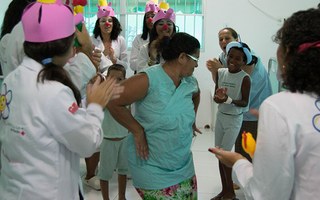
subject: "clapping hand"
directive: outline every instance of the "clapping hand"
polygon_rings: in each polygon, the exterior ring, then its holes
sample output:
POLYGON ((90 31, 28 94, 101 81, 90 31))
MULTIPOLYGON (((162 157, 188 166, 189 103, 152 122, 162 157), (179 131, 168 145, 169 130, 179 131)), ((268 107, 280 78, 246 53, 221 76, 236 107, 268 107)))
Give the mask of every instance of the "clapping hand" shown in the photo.
POLYGON ((209 71, 213 73, 216 73, 218 69, 223 67, 219 60, 215 58, 211 60, 207 60, 206 65, 209 71))
POLYGON ((222 103, 226 101, 227 97, 227 88, 218 88, 215 93, 214 98, 214 100, 218 103, 222 103))

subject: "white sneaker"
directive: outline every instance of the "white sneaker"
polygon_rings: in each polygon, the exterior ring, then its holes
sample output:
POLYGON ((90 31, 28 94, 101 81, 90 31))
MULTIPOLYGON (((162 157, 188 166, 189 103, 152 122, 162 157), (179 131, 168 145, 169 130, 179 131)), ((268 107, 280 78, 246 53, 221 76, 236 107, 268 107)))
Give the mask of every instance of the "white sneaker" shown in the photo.
POLYGON ((100 181, 98 177, 97 176, 93 176, 93 177, 87 180, 86 178, 85 180, 85 176, 83 180, 84 184, 94 189, 95 190, 100 191, 101 189, 100 185, 100 181))

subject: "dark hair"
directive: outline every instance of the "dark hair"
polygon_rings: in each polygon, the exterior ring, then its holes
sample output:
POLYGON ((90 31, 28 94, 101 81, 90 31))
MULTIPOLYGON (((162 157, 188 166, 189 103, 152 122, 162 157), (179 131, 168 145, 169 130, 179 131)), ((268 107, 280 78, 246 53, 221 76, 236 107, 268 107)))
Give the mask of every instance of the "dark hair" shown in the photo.
POLYGON ((238 34, 233 28, 229 27, 226 27, 222 29, 219 31, 219 33, 223 30, 228 30, 231 34, 234 39, 238 39, 238 34))
POLYGON ((259 58, 254 55, 252 55, 252 59, 250 63, 246 64, 248 65, 252 65, 257 63, 259 58))
POLYGON ((143 23, 143 28, 141 37, 143 40, 147 40, 149 33, 150 35, 150 30, 148 28, 146 21, 146 19, 148 12, 144 14, 143 23))
POLYGON ((120 64, 115 64, 111 65, 108 69, 108 71, 107 75, 109 75, 110 71, 114 70, 119 71, 121 71, 123 74, 125 78, 126 76, 126 70, 124 66, 120 64))
POLYGON ((1 31, 1 35, 0 39, 6 34, 11 32, 14 27, 17 23, 21 21, 21 16, 22 18, 23 11, 28 4, 32 2, 35 2, 35 0, 12 0, 7 9, 5 13, 2 25, 1 31))
MULTIPOLYGON (((158 35, 156 27, 157 25, 161 20, 159 20, 155 22, 151 30, 150 35, 148 47, 149 47, 152 42, 158 38, 158 35)), ((159 46, 158 52, 162 52, 163 47, 167 45, 167 44, 170 39, 170 37, 164 37, 161 42, 159 46)), ((173 30, 172 34, 173 36, 176 32, 176 26, 174 22, 172 22, 173 24, 173 30)))
POLYGON ((62 56, 68 52, 70 48, 74 41, 74 33, 70 36, 65 38, 52 41, 43 43, 32 42, 24 41, 24 51, 27 56, 42 64, 44 67, 38 74, 37 81, 42 83, 46 80, 53 80, 61 83, 69 87, 73 92, 76 100, 79 105, 81 101, 81 97, 80 92, 74 84, 69 76, 68 72, 64 70, 63 66, 59 66, 51 62, 44 65, 40 62, 47 58, 51 58, 55 56, 62 56))
POLYGON ((164 48, 162 54, 163 59, 167 61, 173 60, 179 57, 181 53, 191 54, 195 53, 199 48, 200 50, 200 44, 198 40, 194 37, 188 34, 189 33, 180 32, 173 35, 169 42, 164 48))
MULTIPOLYGON (((247 44, 243 42, 239 42, 242 46, 243 47, 238 47, 234 46, 236 47, 232 47, 228 50, 230 51, 232 49, 236 49, 242 52, 243 54, 243 59, 246 64, 247 62, 247 57, 243 49, 243 48, 247 48, 249 51, 250 53, 251 51, 251 50, 247 44)), ((245 65, 249 65, 253 64, 253 58, 252 61, 248 64, 245 65)))
MULTIPOLYGON (((117 39, 120 34, 122 30, 122 29, 121 25, 119 21, 116 17, 112 17, 113 22, 113 26, 110 37, 111 40, 117 40, 117 39)), ((103 41, 102 33, 101 35, 101 33, 99 21, 100 20, 99 17, 96 21, 95 26, 93 32, 95 38, 97 38, 99 35, 103 41)))
POLYGON ((300 44, 309 43, 320 41, 320 9, 309 9, 302 11, 298 11, 285 21, 282 27, 278 31, 275 36, 274 41, 278 43, 283 51, 284 59, 285 71, 283 79, 284 79, 284 86, 292 92, 313 92, 320 96, 320 51, 320 47, 313 47, 306 49, 302 52, 298 51, 300 44))

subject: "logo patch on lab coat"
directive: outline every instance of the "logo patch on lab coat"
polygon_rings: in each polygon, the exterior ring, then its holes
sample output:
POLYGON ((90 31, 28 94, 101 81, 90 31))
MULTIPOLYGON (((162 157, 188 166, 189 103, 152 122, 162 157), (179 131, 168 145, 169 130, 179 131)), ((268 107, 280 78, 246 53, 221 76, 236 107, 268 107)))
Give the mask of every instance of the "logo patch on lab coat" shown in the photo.
POLYGON ((75 102, 68 108, 69 112, 71 112, 73 115, 79 108, 76 102, 75 102))
POLYGON ((12 98, 12 92, 11 90, 7 90, 7 86, 6 83, 4 83, 1 91, 0 98, 0 119, 8 119, 10 112, 10 108, 9 106, 11 102, 12 98))
MULTIPOLYGON (((320 114, 316 114, 313 118, 313 125, 315 129, 319 132, 320 132, 320 114)), ((320 99, 317 99, 315 103, 315 105, 320 112, 320 99)))

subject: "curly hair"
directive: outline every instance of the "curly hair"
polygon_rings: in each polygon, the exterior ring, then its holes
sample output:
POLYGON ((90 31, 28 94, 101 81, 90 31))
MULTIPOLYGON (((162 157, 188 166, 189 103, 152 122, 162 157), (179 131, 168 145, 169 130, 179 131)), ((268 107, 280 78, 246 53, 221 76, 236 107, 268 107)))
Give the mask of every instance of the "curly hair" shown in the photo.
POLYGON ((310 9, 302 11, 298 11, 285 21, 283 27, 279 29, 275 36, 274 41, 278 43, 280 46, 284 56, 285 74, 283 78, 285 87, 292 92, 312 92, 320 96, 320 47, 312 46, 303 51, 299 51, 299 46, 306 43, 320 42, 320 9, 310 9))
MULTIPOLYGON (((122 29, 121 25, 119 21, 116 17, 112 17, 113 23, 113 25, 110 38, 112 40, 117 40, 117 39, 120 34, 122 30, 122 29)), ((102 40, 103 40, 103 38, 101 32, 99 21, 100 20, 99 17, 96 21, 95 26, 93 32, 95 38, 97 38, 99 35, 102 40)))

